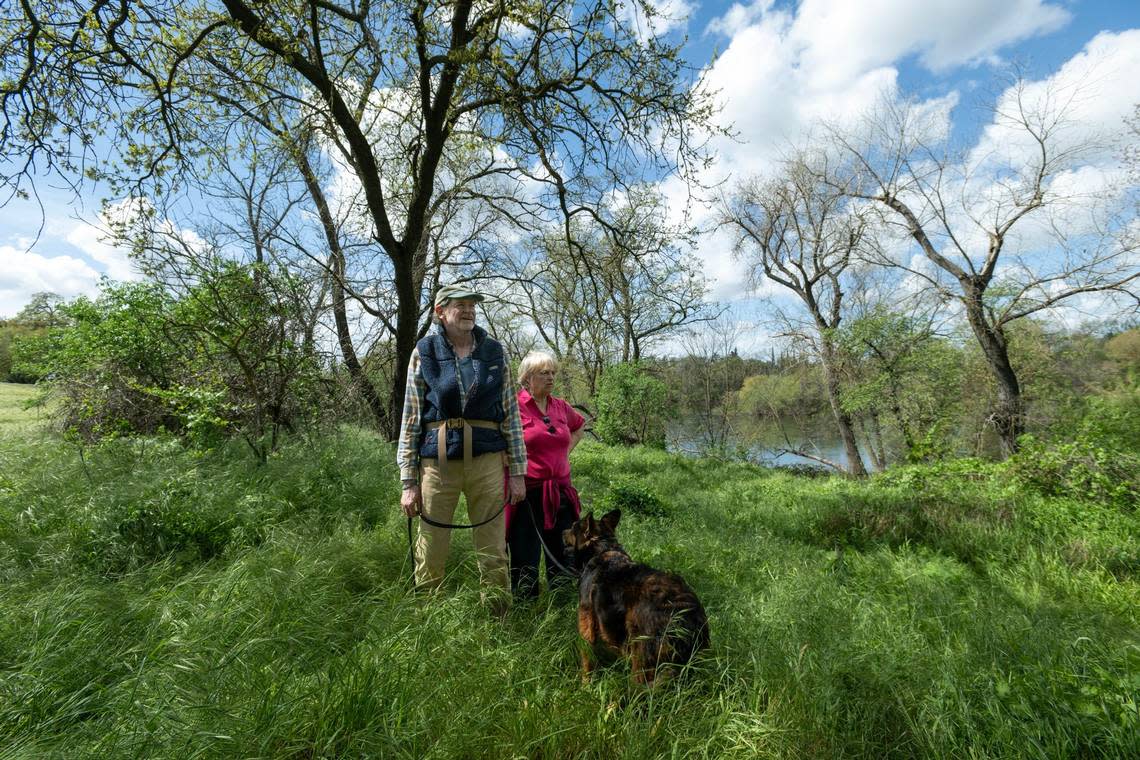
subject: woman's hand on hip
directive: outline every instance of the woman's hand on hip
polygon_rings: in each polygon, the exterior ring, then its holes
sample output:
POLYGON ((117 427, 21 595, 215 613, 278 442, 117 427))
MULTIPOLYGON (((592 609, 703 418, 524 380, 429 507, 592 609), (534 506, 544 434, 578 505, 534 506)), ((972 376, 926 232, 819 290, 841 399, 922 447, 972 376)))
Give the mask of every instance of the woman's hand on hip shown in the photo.
POLYGON ((519 475, 509 477, 508 499, 511 504, 516 504, 524 500, 526 496, 525 480, 524 476, 519 475))
POLYGON ((417 484, 413 484, 403 489, 401 497, 401 507, 405 515, 409 517, 413 517, 419 513, 422 502, 421 487, 417 484))

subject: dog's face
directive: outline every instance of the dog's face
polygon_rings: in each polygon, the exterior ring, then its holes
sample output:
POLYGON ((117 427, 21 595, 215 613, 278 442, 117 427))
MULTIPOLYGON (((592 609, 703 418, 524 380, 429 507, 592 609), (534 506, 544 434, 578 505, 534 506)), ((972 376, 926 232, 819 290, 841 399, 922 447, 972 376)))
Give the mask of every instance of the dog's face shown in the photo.
POLYGON ((616 542, 616 529, 621 517, 621 510, 615 509, 605 514, 599 521, 594 518, 592 511, 583 516, 568 529, 563 532, 563 541, 567 554, 581 564, 585 560, 593 556, 605 547, 616 542))

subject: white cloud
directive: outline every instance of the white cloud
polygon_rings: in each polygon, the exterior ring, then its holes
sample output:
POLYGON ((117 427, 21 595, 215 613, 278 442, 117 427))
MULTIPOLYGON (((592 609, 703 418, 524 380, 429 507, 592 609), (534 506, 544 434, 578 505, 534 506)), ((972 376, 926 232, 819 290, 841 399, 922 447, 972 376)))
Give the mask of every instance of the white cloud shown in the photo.
POLYGON ((148 200, 127 198, 107 205, 95 220, 48 221, 38 241, 19 236, 10 244, 0 245, 0 317, 15 315, 37 291, 54 292, 68 299, 81 295, 97 296, 99 281, 104 277, 119 281, 141 280, 142 275, 131 259, 129 249, 115 244, 111 230, 114 224, 124 224, 128 229, 136 226, 135 219, 142 219, 153 232, 178 239, 189 248, 200 249, 205 245, 202 239, 193 229, 181 228, 167 218, 150 218, 149 213, 154 207, 148 200), (35 251, 28 250, 34 243, 35 251))
POLYGON ((804 0, 799 9, 792 37, 802 47, 804 65, 825 81, 844 81, 852 72, 865 71, 893 63, 913 54, 929 70, 939 72, 961 65, 989 60, 1003 47, 1011 43, 1056 30, 1069 21, 1070 15, 1062 6, 1037 0, 1009 0, 999 3, 988 0, 929 0, 919 3, 908 0, 804 0))
POLYGON ((713 20, 706 26, 705 34, 717 34, 732 38, 739 32, 759 21, 764 14, 771 10, 774 0, 759 0, 750 5, 744 5, 736 3, 723 15, 713 20))
MULTIPOLYGON (((140 273, 131 259, 128 249, 115 244, 111 230, 117 225, 130 227, 135 218, 144 217, 152 211, 153 206, 147 199, 126 198, 109 204, 100 212, 97 222, 81 220, 63 234, 63 239, 102 266, 103 273, 114 281, 125 281, 139 279, 140 273)), ((166 221, 164 226, 173 230, 173 225, 166 221)))
MULTIPOLYGON (((793 10, 774 8, 771 0, 759 0, 749 5, 738 3, 708 25, 705 32, 730 37, 724 52, 705 72, 705 84, 720 94, 723 121, 732 124, 738 133, 735 141, 713 140, 719 163, 704 180, 711 183, 772 171, 783 149, 807 141, 815 123, 822 118, 842 128, 851 126, 877 102, 901 99, 898 65, 912 56, 935 75, 954 67, 988 62, 1010 44, 1055 30, 1067 23, 1071 15, 1060 3, 1043 0, 1016 0, 1000 5, 985 0, 935 0, 921 4, 903 0, 870 0, 858 4, 839 0, 806 0, 793 10)), ((1140 33, 1101 34, 1053 76, 1079 92, 1069 107, 1086 127, 1072 131, 1074 140, 1106 124, 1119 125, 1140 98, 1140 67, 1132 61, 1140 56, 1140 33), (1089 84, 1104 85, 1104 95, 1093 95, 1089 84)), ((743 288, 739 263, 733 262, 723 234, 712 234, 700 242, 699 253, 709 274, 718 277, 713 294, 721 298, 737 297, 743 288)), ((952 91, 916 104, 935 140, 947 137, 960 94, 952 91)), ((1055 189, 1086 188, 1116 174, 1108 170, 1093 175, 1087 172, 1057 177, 1055 189)), ((991 125, 977 150, 1010 149, 1009 136, 991 125)), ((1106 141, 1102 155, 1119 155, 1119 145, 1106 141)), ((695 209, 696 220, 708 223, 711 211, 695 209)), ((981 171, 977 179, 986 184, 993 182, 989 174, 981 171)), ((680 199, 681 191, 666 188, 668 198, 680 199)))
POLYGON ((105 230, 90 224, 81 222, 72 227, 65 237, 66 241, 103 266, 103 270, 109 278, 116 280, 130 280, 138 277, 127 252, 109 243, 105 230))
POLYGON ((32 295, 37 292, 54 292, 66 298, 72 298, 79 295, 92 295, 96 293, 100 274, 86 262, 68 255, 47 256, 28 251, 23 247, 0 245, 0 317, 12 317, 30 301, 32 295))
POLYGON ((1008 88, 997 98, 995 119, 986 127, 981 138, 971 154, 971 163, 1017 161, 1036 149, 1025 129, 1016 123, 1019 99, 1030 112, 1042 114, 1051 123, 1056 121, 1052 143, 1055 151, 1067 153, 1078 151, 1073 160, 1104 165, 1119 163, 1121 142, 1125 129, 1124 121, 1140 101, 1140 30, 1129 30, 1118 33, 1102 32, 1092 39, 1083 50, 1065 63, 1053 75, 1008 88))

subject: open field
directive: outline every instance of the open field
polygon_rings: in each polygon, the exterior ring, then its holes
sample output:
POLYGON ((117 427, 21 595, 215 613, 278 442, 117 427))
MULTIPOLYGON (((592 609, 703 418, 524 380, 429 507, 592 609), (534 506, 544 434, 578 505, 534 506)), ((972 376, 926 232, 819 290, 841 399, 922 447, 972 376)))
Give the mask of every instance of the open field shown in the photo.
MULTIPOLYGON (((711 618, 713 649, 687 677, 648 693, 628 685, 628 671, 617 665, 583 685, 577 673, 574 601, 563 596, 513 608, 505 625, 494 622, 479 605, 468 535, 455 536, 454 574, 440 598, 420 598, 408 593, 405 524, 397 515, 396 474, 389 445, 355 429, 292 443, 259 468, 241 448, 201 453, 166 438, 111 442, 83 453, 59 439, 0 433, 0 758, 83 757, 542 757, 793 757, 1136 757, 1140 749, 1140 519, 1134 512, 1083 501, 1038 496, 1014 485, 1000 466, 971 463, 907 468, 863 482, 800 478, 741 465, 585 444, 575 453, 576 478, 587 504, 625 506, 621 538, 635 558, 682 572, 703 597, 711 618)), ((6 420, 19 392, 3 387, 6 420)))
POLYGON ((27 429, 44 420, 44 412, 40 407, 26 408, 26 404, 38 395, 39 391, 35 386, 29 385, 9 383, 0 383, 0 434, 7 432, 15 432, 27 429))

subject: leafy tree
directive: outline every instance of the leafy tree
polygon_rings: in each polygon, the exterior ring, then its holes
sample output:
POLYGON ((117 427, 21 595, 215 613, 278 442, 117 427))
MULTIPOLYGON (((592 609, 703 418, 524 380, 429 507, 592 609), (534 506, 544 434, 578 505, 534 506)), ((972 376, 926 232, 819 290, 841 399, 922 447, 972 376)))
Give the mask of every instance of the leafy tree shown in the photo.
POLYGON ((848 383, 843 392, 842 404, 850 413, 870 422, 866 439, 872 442, 873 458, 881 469, 889 458, 882 438, 881 417, 887 417, 898 431, 905 457, 908 461, 917 461, 948 453, 958 411, 956 404, 960 391, 959 352, 937 337, 930 319, 892 311, 880 304, 849 322, 838 332, 838 341, 847 358, 848 383))
POLYGON ((313 133, 338 169, 345 201, 359 219, 344 252, 357 252, 338 285, 367 276, 367 289, 383 301, 396 354, 387 433, 394 435, 410 353, 425 324, 423 316, 440 277, 470 276, 462 267, 441 275, 432 256, 433 241, 465 237, 456 227, 482 214, 458 207, 490 209, 524 232, 559 219, 568 241, 573 220, 593 216, 611 190, 700 164, 703 147, 690 138, 690 125, 710 125, 713 104, 672 45, 639 33, 630 20, 630 7, 651 18, 659 13, 649 0, 409 1, 343 4, 326 0, 247 2, 243 0, 128 0, 113 5, 98 0, 30 0, 10 10, 0 40, 3 70, 0 104, 8 118, 0 132, 0 154, 8 158, 2 182, 12 192, 24 192, 34 166, 73 181, 82 169, 136 195, 164 196, 189 175, 211 171, 205 146, 223 144, 244 154, 224 125, 253 122, 265 127, 266 141, 313 133), (96 144, 118 149, 114 166, 98 164, 96 144))
POLYGON ((1105 350, 1108 357, 1118 368, 1130 384, 1140 385, 1140 328, 1132 328, 1111 337, 1106 343, 1105 350))
POLYGON ((59 399, 62 427, 85 441, 165 429, 207 446, 233 434, 242 437, 262 462, 278 446, 280 433, 315 411, 320 393, 319 365, 298 338, 297 319, 281 305, 289 301, 270 291, 290 286, 288 276, 220 261, 212 272, 179 298, 156 283, 104 284, 97 300, 81 298, 61 308, 69 324, 18 346, 19 367, 48 378, 59 399))
POLYGON ((26 372, 49 379, 60 401, 61 426, 86 441, 139 432, 153 432, 162 427, 175 430, 180 427, 166 405, 156 399, 150 389, 168 389, 175 383, 181 348, 164 329, 166 315, 173 300, 157 285, 142 283, 118 285, 105 281, 96 300, 81 297, 61 308, 68 326, 55 328, 39 338, 17 344, 16 365, 26 372))
POLYGON ((12 321, 16 323, 32 327, 52 327, 60 325, 64 321, 61 310, 64 300, 61 296, 53 292, 38 292, 33 294, 29 303, 25 305, 12 321))
POLYGON ((595 400, 597 415, 593 430, 603 441, 612 445, 646 445, 664 448, 667 421, 672 415, 667 403, 668 394, 664 383, 647 372, 643 365, 620 363, 608 367, 602 374, 595 400))
POLYGON ((741 416, 739 424, 742 439, 754 446, 758 445, 779 454, 790 454, 832 465, 822 455, 811 431, 818 429, 820 419, 827 420, 830 429, 831 411, 819 362, 807 361, 806 357, 794 362, 784 360, 779 365, 746 377, 735 397, 735 405, 741 416))
POLYGON ((744 325, 723 317, 691 332, 680 341, 685 355, 663 362, 662 370, 672 397, 677 402, 679 423, 676 428, 687 444, 692 445, 703 455, 723 456, 739 454, 739 448, 742 443, 738 426, 740 415, 738 392, 748 376, 758 370, 763 363, 741 357, 737 351, 737 345, 744 331, 744 325))
POLYGON ((685 228, 665 222, 665 202, 661 194, 646 185, 631 188, 622 200, 606 206, 599 217, 573 225, 573 238, 569 242, 561 232, 539 235, 511 266, 522 305, 520 311, 533 322, 540 337, 557 356, 568 357, 585 370, 585 382, 591 396, 603 369, 615 362, 638 362, 652 348, 680 340, 684 330, 716 318, 720 310, 705 300, 708 285, 693 256, 680 247, 690 236, 685 228))

